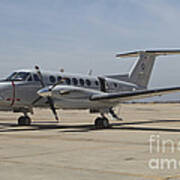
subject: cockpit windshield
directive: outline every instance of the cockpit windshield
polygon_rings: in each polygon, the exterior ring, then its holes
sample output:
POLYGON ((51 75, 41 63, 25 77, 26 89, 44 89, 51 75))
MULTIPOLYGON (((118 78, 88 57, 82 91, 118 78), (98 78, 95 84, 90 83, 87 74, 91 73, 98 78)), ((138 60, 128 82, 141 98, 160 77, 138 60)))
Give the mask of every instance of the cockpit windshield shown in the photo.
POLYGON ((11 74, 7 79, 7 81, 25 81, 30 74, 31 73, 25 72, 15 72, 11 74))

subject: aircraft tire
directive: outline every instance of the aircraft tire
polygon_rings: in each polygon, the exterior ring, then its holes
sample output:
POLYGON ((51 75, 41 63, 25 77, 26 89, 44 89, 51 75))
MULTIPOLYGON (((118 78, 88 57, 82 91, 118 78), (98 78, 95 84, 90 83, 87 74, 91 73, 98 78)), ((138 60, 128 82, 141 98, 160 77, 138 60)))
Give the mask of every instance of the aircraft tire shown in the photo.
POLYGON ((27 126, 31 125, 31 119, 27 116, 21 116, 18 120, 18 125, 21 126, 27 126))
POLYGON ((96 129, 105 129, 109 127, 109 122, 107 118, 102 118, 98 117, 95 121, 95 125, 96 129))

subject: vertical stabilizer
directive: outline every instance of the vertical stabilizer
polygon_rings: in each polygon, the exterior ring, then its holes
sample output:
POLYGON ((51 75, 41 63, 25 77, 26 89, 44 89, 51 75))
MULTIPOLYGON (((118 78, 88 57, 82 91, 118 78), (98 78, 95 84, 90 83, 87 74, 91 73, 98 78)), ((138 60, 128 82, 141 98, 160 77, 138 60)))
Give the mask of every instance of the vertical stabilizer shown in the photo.
POLYGON ((147 88, 152 72, 155 61, 156 56, 152 55, 148 55, 144 53, 141 53, 138 60, 131 70, 129 74, 129 81, 134 83, 143 88, 147 88))

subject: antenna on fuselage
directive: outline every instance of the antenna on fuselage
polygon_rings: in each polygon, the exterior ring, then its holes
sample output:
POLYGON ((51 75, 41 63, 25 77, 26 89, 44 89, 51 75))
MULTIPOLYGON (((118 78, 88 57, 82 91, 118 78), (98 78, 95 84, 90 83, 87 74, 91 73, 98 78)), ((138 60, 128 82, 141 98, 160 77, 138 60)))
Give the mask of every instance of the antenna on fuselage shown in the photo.
POLYGON ((64 69, 62 67, 60 70, 61 73, 64 73, 64 69))
POLYGON ((91 76, 93 72, 93 70, 91 69, 88 71, 88 75, 91 76))

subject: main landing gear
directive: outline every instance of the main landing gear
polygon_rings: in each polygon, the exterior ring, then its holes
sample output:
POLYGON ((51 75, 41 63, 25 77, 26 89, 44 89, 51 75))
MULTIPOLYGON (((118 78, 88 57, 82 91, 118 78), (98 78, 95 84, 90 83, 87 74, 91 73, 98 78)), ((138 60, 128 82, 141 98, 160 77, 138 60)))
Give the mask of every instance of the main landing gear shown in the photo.
POLYGON ((106 129, 110 127, 109 122, 109 121, 103 114, 102 117, 98 117, 95 121, 95 125, 96 129, 106 129))
POLYGON ((110 107, 109 112, 114 119, 120 121, 124 120, 123 119, 119 117, 118 116, 114 111, 112 107, 111 109, 110 107))
POLYGON ((31 118, 26 114, 28 113, 24 113, 24 116, 19 117, 18 121, 18 125, 21 126, 27 126, 31 125, 31 118))
POLYGON ((110 114, 113 119, 120 121, 122 121, 122 118, 118 117, 116 113, 114 112, 113 108, 111 108, 106 111, 108 112, 101 113, 101 117, 98 117, 95 121, 95 125, 96 129, 106 129, 110 127, 109 120, 105 117, 104 113, 109 114, 110 114))

